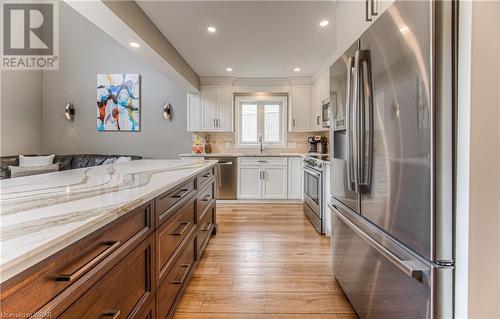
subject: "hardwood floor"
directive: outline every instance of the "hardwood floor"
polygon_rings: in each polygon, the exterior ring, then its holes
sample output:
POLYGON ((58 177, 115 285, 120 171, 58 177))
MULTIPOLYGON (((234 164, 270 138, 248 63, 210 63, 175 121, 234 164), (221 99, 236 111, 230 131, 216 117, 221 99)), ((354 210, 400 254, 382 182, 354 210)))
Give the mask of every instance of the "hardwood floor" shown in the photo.
POLYGON ((352 319, 357 318, 351 306, 331 272, 330 238, 318 235, 303 213, 301 205, 291 204, 218 204, 217 213, 219 232, 210 241, 184 296, 177 309, 175 319, 314 319, 352 319))

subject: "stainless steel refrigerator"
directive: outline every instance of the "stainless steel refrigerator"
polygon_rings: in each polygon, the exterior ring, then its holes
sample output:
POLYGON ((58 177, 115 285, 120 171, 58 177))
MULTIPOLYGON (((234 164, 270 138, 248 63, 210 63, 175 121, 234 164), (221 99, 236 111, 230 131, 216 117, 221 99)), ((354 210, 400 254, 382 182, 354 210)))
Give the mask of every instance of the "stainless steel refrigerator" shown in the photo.
POLYGON ((455 94, 456 3, 449 1, 396 1, 360 37, 330 69, 332 115, 331 120, 331 190, 333 269, 336 277, 360 318, 453 318, 453 297, 454 253, 453 239, 454 135, 453 131, 455 94))

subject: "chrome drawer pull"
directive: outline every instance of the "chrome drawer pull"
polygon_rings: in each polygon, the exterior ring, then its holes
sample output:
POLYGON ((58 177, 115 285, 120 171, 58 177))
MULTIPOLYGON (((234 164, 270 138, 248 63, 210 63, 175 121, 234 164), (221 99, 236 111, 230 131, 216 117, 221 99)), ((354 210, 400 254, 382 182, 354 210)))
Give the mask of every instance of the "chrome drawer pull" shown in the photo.
POLYGON ((205 231, 203 232, 209 231, 210 227, 211 227, 211 223, 207 223, 204 228, 201 229, 201 231, 205 231))
POLYGON ((178 198, 182 198, 186 196, 190 191, 190 189, 182 189, 174 195, 172 197, 178 198))
POLYGON ((186 223, 181 223, 177 228, 175 232, 170 235, 177 236, 182 236, 187 229, 189 228, 190 224, 189 222, 184 222, 186 223), (177 231, 182 225, 184 225, 181 229, 180 231, 177 231))
POLYGON ((104 259, 120 246, 121 241, 110 241, 105 244, 110 246, 109 247, 91 260, 87 263, 74 272, 70 274, 63 274, 56 276, 56 281, 67 281, 71 282, 82 276, 85 273, 96 265, 104 259))
POLYGON ((105 312, 104 310, 103 316, 110 317, 108 316, 112 316, 111 319, 117 319, 119 316, 121 312, 120 310, 106 310, 105 312))
POLYGON ((213 195, 209 194, 205 196, 204 197, 202 200, 202 201, 206 201, 204 202, 211 200, 212 196, 213 195))
POLYGON ((182 276, 179 280, 174 280, 170 282, 173 284, 183 284, 187 277, 189 273, 191 266, 190 264, 183 264, 182 263, 181 268, 186 268, 186 270, 182 276))

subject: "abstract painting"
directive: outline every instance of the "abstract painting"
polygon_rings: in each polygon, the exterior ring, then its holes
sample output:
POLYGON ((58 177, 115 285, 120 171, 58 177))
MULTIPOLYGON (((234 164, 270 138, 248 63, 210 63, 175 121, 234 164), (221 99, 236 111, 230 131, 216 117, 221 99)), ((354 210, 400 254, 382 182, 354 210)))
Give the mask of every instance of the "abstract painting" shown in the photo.
POLYGON ((140 74, 97 74, 97 131, 140 131, 140 74))

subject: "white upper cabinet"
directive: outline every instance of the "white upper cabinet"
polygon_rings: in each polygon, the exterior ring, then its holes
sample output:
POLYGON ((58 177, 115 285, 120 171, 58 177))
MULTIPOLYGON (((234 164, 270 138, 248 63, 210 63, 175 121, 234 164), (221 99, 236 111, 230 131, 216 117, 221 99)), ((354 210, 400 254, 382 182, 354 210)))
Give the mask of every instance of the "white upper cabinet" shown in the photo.
POLYGON ((207 85, 201 87, 201 101, 203 121, 203 129, 211 131, 215 130, 217 126, 216 120, 218 115, 217 108, 217 100, 216 102, 217 94, 217 85, 207 85))
POLYGON ((350 46, 371 24, 375 20, 395 1, 393 0, 374 0, 352 1, 345 0, 337 2, 336 21, 338 39, 337 40, 337 48, 342 52, 350 46))
POLYGON ((217 108, 218 115, 217 116, 217 127, 216 127, 218 131, 233 131, 233 120, 232 85, 217 85, 217 92, 216 96, 217 108))
POLYGON ((311 125, 310 121, 311 115, 311 85, 304 85, 292 85, 291 94, 291 103, 289 109, 289 132, 306 132, 311 131, 311 125))
POLYGON ((194 132, 202 130, 202 117, 201 102, 200 95, 188 94, 187 97, 187 131, 194 132))
POLYGON ((232 85, 201 85, 201 92, 200 96, 188 94, 187 131, 227 132, 233 131, 233 116, 232 93, 232 85))
POLYGON ((311 121, 310 126, 311 124, 311 130, 321 130, 322 128, 321 121, 322 123, 321 115, 322 111, 321 113, 322 108, 320 94, 320 88, 319 81, 317 81, 312 85, 311 90, 311 115, 310 119, 311 121))
POLYGON ((311 88, 311 131, 318 131, 329 130, 322 127, 322 102, 330 97, 329 69, 325 70, 313 84, 311 88))

